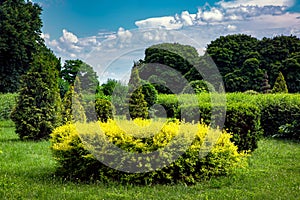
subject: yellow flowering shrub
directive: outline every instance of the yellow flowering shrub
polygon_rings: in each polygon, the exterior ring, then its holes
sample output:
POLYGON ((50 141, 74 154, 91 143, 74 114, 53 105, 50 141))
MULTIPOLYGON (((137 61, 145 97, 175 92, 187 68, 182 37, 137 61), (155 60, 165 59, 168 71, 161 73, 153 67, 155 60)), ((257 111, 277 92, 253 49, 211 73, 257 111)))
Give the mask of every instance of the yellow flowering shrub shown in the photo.
POLYGON ((212 176, 226 175, 231 173, 234 169, 247 166, 247 154, 242 152, 238 153, 238 148, 230 141, 231 135, 227 133, 212 129, 206 125, 202 124, 193 124, 176 121, 166 122, 136 119, 134 121, 118 120, 109 120, 106 122, 97 122, 81 124, 69 124, 56 128, 51 135, 51 147, 54 156, 60 165, 58 172, 67 177, 74 179, 87 180, 94 179, 104 181, 110 180, 129 183, 147 184, 166 183, 175 183, 179 182, 194 183, 202 179, 212 176))

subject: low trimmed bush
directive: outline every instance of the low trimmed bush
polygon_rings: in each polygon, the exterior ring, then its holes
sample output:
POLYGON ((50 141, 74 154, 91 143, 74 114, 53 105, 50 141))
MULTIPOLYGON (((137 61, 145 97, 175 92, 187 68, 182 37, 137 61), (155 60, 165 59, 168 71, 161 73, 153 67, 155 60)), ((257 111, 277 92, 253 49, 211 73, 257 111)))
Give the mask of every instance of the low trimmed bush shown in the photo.
MULTIPOLYGON (((300 124, 300 95, 282 94, 269 94, 257 101, 261 110, 261 124, 264 131, 264 136, 279 136, 278 132, 280 129, 280 127, 289 124, 300 124)), ((280 137, 287 138, 291 138, 287 136, 289 135, 284 136, 284 131, 280 133, 280 137)), ((290 139, 295 138, 294 136, 290 139)))
POLYGON ((51 135, 51 148, 54 156, 60 166, 57 170, 60 174, 68 178, 84 180, 116 181, 124 183, 143 184, 159 184, 183 182, 190 184, 195 183, 200 180, 214 176, 228 175, 238 168, 247 166, 247 155, 243 152, 239 153, 237 147, 230 141, 231 135, 225 132, 210 129, 208 126, 201 124, 196 124, 183 123, 176 120, 166 123, 155 121, 137 119, 133 121, 118 121, 98 122, 86 124, 69 124, 56 128, 51 135), (200 149, 206 144, 213 141, 217 141, 208 154, 204 157, 199 156, 200 149), (138 173, 133 173, 117 170, 128 165, 132 165, 136 169, 142 169, 150 172, 138 173), (124 154, 106 148, 105 141, 107 141, 123 150, 124 154), (136 160, 129 159, 127 152, 138 153, 144 154, 136 160), (111 166, 115 166, 114 170, 96 159, 104 159, 108 156, 116 159, 107 159, 111 166), (150 161, 154 161, 162 164, 162 168, 156 170, 150 161), (151 157, 152 154, 146 154, 155 151, 159 151, 159 155, 164 155, 161 157, 151 157), (172 144, 166 153, 160 154, 165 147, 169 147, 170 141, 172 144), (204 137, 208 140, 204 144, 204 137), (189 144, 186 149, 184 143, 189 144), (173 152, 181 154, 172 155, 173 152), (77 132, 80 128, 80 134, 77 132), (99 124, 102 131, 100 131, 99 124), (142 161, 149 161, 145 163, 142 161))

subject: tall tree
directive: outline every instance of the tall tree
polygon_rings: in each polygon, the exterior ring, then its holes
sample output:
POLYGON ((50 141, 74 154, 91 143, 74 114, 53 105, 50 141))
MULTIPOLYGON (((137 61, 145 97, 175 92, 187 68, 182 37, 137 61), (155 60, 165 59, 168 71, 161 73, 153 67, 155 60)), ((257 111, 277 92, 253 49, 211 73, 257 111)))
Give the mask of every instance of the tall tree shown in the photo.
POLYGON ((16 123, 16 132, 20 137, 22 139, 36 140, 48 138, 53 129, 61 124, 61 101, 58 88, 59 68, 58 70, 59 61, 50 50, 44 48, 44 50, 35 55, 29 71, 22 77, 20 93, 17 100, 17 104, 11 115, 12 120, 16 123))
POLYGON ((78 60, 67 60, 63 66, 60 74, 61 78, 65 81, 70 85, 74 85, 74 84, 76 77, 78 77, 81 83, 81 88, 84 93, 95 93, 99 85, 98 77, 92 66, 89 65, 80 60, 76 59, 78 60))
POLYGON ((18 90, 21 75, 25 74, 29 69, 30 64, 33 60, 33 54, 37 52, 39 46, 43 45, 43 40, 41 37, 42 22, 40 17, 42 10, 40 6, 29 1, 19 0, 2 0, 0 3, 0 92, 14 92, 18 90))

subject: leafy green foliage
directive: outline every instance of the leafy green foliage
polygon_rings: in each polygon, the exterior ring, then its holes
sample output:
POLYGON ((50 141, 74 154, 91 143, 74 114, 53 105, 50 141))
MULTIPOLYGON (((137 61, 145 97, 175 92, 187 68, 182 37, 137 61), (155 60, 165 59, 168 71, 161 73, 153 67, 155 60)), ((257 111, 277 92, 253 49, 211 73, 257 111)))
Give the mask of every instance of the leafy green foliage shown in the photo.
POLYGON ((107 100, 99 98, 97 98, 95 102, 95 110, 97 117, 97 119, 101 121, 102 122, 106 122, 110 119, 113 119, 114 117, 114 110, 113 106, 111 102, 107 100))
POLYGON ((81 94, 77 94, 79 93, 75 91, 74 86, 71 86, 69 90, 64 96, 62 103, 63 107, 62 112, 62 117, 64 122, 67 123, 78 121, 83 122, 87 121, 86 120, 86 116, 84 108, 81 103, 82 101, 81 94))
POLYGON ((117 84, 118 84, 120 83, 116 80, 112 79, 108 79, 106 83, 104 83, 101 85, 101 89, 104 95, 109 96, 111 96, 112 95, 117 84))
POLYGON ((251 90, 260 91, 261 87, 261 83, 264 77, 262 72, 267 72, 269 76, 268 78, 271 85, 273 86, 280 70, 286 78, 287 86, 294 93, 300 91, 300 86, 298 78, 300 73, 299 63, 300 39, 294 36, 277 36, 273 38, 264 38, 261 40, 245 35, 229 35, 227 36, 222 36, 209 44, 207 48, 207 53, 212 57, 224 79, 226 91, 233 92, 251 90))
POLYGON ((282 73, 280 71, 279 74, 276 80, 273 88, 271 92, 274 93, 288 93, 288 89, 286 83, 286 82, 282 73))
POLYGON ((145 97, 142 90, 141 81, 139 77, 139 74, 137 66, 134 66, 132 69, 131 76, 129 82, 129 98, 128 102, 129 114, 131 119, 140 118, 141 118, 145 119, 149 117, 148 108, 147 102, 146 102, 144 97, 145 97))
POLYGON ((95 94, 99 85, 98 77, 96 73, 91 66, 87 64, 82 61, 77 59, 78 60, 67 60, 62 68, 61 72, 60 73, 61 78, 65 81, 70 85, 74 85, 74 83, 77 76, 81 82, 81 86, 82 92, 87 93, 95 94))
POLYGON ((150 83, 146 83, 142 85, 142 92, 144 96, 144 98, 147 103, 148 108, 149 108, 155 104, 157 100, 157 97, 158 93, 154 86, 150 83))
POLYGON ((180 88, 174 87, 172 91, 168 86, 172 85, 178 86, 182 86, 182 79, 187 73, 189 79, 195 79, 199 77, 199 73, 195 71, 193 66, 198 63, 200 59, 197 51, 194 47, 187 45, 183 45, 176 43, 161 43, 163 44, 154 45, 146 49, 145 53, 145 57, 144 61, 141 61, 138 66, 140 74, 141 79, 148 81, 154 85, 158 93, 162 93, 169 94, 175 93, 179 94, 183 88, 179 87, 180 88))
POLYGON ((215 92, 214 86, 208 82, 203 80, 195 80, 197 81, 192 81, 183 89, 182 93, 185 94, 190 94, 197 93, 195 94, 206 92, 204 93, 215 92), (194 91, 189 91, 192 89, 194 91))
MULTIPOLYGON (((245 153, 238 153, 237 148, 230 140, 231 136, 227 133, 216 130, 210 130, 206 125, 180 123, 176 121, 165 124, 161 122, 148 122, 137 119, 133 122, 140 125, 137 128, 127 121, 120 121, 116 122, 111 120, 106 123, 95 123, 84 125, 80 128, 83 131, 80 136, 76 130, 75 125, 70 124, 56 128, 51 135, 51 147, 54 156, 60 165, 58 172, 67 177, 74 179, 87 180, 116 181, 124 183, 137 184, 158 184, 183 182, 189 184, 214 176, 228 175, 235 169, 247 166, 245 153), (93 149, 101 151, 101 156, 113 156, 117 158, 120 156, 118 152, 103 150, 103 139, 112 143, 127 152, 136 153, 143 153, 151 160, 147 153, 157 150, 166 146, 171 142, 177 147, 173 149, 163 157, 156 157, 163 163, 172 158, 169 154, 173 151, 181 151, 182 143, 192 139, 192 143, 177 160, 169 164, 160 169, 153 170, 153 166, 145 164, 136 164, 135 169, 149 169, 149 172, 143 173, 128 173, 111 168, 97 160, 94 155, 90 153, 84 144, 93 144, 93 149), (212 149, 205 158, 199 157, 199 152, 203 144, 204 138, 210 132, 211 136, 220 135, 212 149), (141 133, 145 140, 138 138, 134 138, 133 134, 141 133), (151 123, 144 131, 140 131, 142 124, 147 125, 151 123), (99 124, 101 129, 104 134, 99 134, 99 124), (177 135, 181 135, 178 139, 174 139, 177 135), (85 138, 83 143, 80 138, 85 138), (180 132, 178 131, 180 126, 180 132)), ((125 164, 121 162, 116 165, 121 166, 125 164)), ((129 161, 136 163, 133 159, 129 161)), ((126 156, 121 158, 125 160, 126 156)), ((113 159, 109 162, 115 162, 113 159)))
POLYGON ((40 17, 42 10, 40 6, 29 1, 19 0, 8 0, 4 1, 0 1, 0 81, 0 92, 16 92, 19 88, 21 76, 25 74, 30 68, 30 64, 33 60, 33 54, 37 53, 39 47, 43 45, 43 40, 41 37, 41 32, 42 22, 40 17))
POLYGON ((58 86, 59 69, 58 71, 59 61, 49 49, 45 49, 35 56, 30 69, 22 79, 22 86, 19 93, 17 104, 12 113, 11 117, 16 125, 16 133, 23 139, 37 140, 41 139, 48 138, 53 129, 61 124, 61 101, 58 86))
POLYGON ((18 95, 15 93, 7 93, 5 94, 0 94, 0 121, 6 120, 10 119, 10 115, 13 109, 16 105, 16 100, 18 95))

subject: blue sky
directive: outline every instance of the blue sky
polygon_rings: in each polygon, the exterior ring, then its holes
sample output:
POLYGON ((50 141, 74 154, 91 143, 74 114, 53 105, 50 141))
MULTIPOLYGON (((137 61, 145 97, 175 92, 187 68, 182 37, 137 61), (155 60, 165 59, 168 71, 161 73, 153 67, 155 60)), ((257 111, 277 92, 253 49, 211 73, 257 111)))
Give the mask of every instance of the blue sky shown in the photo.
POLYGON ((120 79, 120 76, 125 76, 129 74, 133 60, 138 60, 143 58, 144 49, 153 44, 165 42, 177 42, 194 46, 200 54, 204 52, 206 47, 209 42, 223 35, 242 33, 259 38, 266 37, 272 37, 276 35, 295 35, 300 37, 300 2, 296 0, 212 0, 205 1, 195 0, 153 0, 149 1, 135 0, 114 1, 110 0, 32 0, 43 7, 42 19, 44 24, 43 35, 46 43, 61 60, 80 58, 95 68, 103 75, 101 79, 112 78, 120 79))
MULTIPOLYGON (((156 17, 180 13, 184 10, 189 10, 187 11, 196 13, 199 6, 203 6, 203 2, 196 0, 150 0, 152 1, 134 0, 117 1, 107 0, 91 0, 87 1, 77 0, 38 0, 42 5, 44 9, 42 17, 44 22, 44 31, 51 34, 54 37, 59 37, 63 28, 76 32, 77 35, 81 37, 88 36, 103 30, 110 31, 116 31, 119 27, 123 27, 127 29, 131 29, 136 28, 135 21, 145 19, 145 18, 156 17)), ((212 4, 216 1, 207 1, 212 4)))

